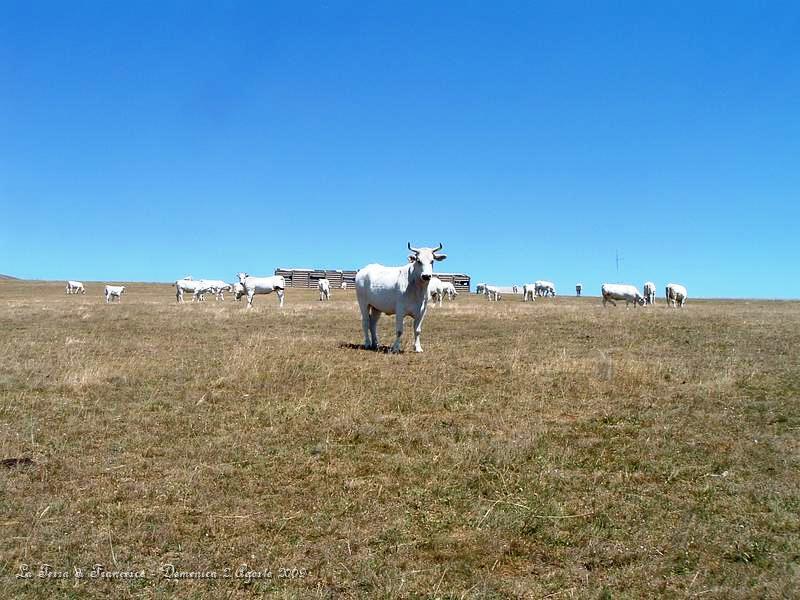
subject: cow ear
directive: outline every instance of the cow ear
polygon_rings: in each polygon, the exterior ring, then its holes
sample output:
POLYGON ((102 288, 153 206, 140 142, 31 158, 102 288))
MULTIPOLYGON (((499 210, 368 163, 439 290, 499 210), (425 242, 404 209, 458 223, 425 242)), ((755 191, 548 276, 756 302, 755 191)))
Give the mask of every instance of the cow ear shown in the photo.
POLYGON ((444 260, 448 257, 447 256, 446 254, 435 254, 434 257, 435 260, 440 261, 444 260))
POLYGON ((417 258, 416 255, 412 254, 408 256, 408 260, 410 264, 411 263, 415 262, 417 258))

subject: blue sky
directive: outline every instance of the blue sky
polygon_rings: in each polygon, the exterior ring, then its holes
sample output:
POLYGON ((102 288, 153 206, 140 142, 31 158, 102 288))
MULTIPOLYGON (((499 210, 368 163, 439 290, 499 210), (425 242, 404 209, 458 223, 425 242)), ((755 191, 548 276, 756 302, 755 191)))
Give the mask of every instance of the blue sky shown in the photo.
POLYGON ((0 272, 27 278, 168 281, 186 274, 231 280, 237 270, 269 275, 277 266, 357 268, 371 262, 403 264, 407 245, 444 244, 449 259, 436 267, 502 285, 549 278, 566 292, 579 280, 594 295, 603 281, 685 283, 691 296, 799 298, 800 82, 800 6, 795 2, 363 2, 298 3, 156 2, 7 2, 0 3, 0 272), (623 258, 617 275, 615 251, 623 258))

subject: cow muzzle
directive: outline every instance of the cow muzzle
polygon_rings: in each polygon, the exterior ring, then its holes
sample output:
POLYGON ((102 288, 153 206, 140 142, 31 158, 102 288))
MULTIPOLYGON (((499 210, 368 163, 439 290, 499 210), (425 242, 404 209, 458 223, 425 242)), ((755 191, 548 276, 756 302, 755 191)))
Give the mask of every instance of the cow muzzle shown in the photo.
POLYGON ((430 281, 430 280, 432 276, 431 274, 422 274, 421 277, 424 281, 430 281))

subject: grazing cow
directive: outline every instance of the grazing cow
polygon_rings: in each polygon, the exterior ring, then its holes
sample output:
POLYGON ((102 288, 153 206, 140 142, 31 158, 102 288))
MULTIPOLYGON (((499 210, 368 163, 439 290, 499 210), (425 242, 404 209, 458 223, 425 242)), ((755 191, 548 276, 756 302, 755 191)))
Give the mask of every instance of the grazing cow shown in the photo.
POLYGON ((330 283, 327 278, 321 278, 318 282, 318 286, 320 298, 319 297, 320 301, 326 300, 330 300, 331 294, 330 283))
POLYGON ((535 288, 535 292, 537 296, 556 296, 555 287, 552 282, 543 280, 538 280, 534 282, 535 288))
POLYGON ((486 284, 488 285, 484 285, 484 293, 489 301, 497 301, 501 299, 501 295, 499 289, 495 286, 490 285, 486 284))
POLYGON ((125 290, 125 286, 118 286, 106 285, 104 289, 105 300, 106 304, 110 302, 112 298, 116 297, 118 302, 121 302, 121 296, 125 290))
POLYGON ((366 349, 378 349, 377 323, 381 314, 396 315, 396 339, 391 349, 392 354, 400 351, 404 317, 411 316, 414 320, 414 352, 422 352, 420 340, 422 323, 427 309, 428 299, 428 287, 433 274, 433 262, 446 259, 446 254, 437 254, 442 248, 441 244, 436 248, 412 248, 409 242, 408 247, 412 253, 409 257, 409 263, 400 267, 387 267, 376 264, 369 264, 357 272, 355 281, 356 293, 362 317, 362 323, 366 349))
POLYGON ((581 295, 582 289, 582 285, 581 283, 577 283, 575 287, 576 291, 576 294, 579 298, 581 295))
POLYGON ((220 280, 207 280, 203 279, 193 282, 197 284, 193 293, 193 301, 196 299, 201 302, 205 302, 205 294, 209 293, 213 294, 217 301, 224 301, 224 291, 232 291, 232 285, 220 280))
POLYGON ((655 304, 656 290, 656 285, 652 282, 648 281, 644 283, 643 292, 645 303, 651 305, 655 304))
POLYGON ((248 300, 247 308, 252 308, 253 295, 258 294, 268 294, 275 291, 279 300, 279 306, 283 308, 284 300, 284 292, 286 285, 284 277, 279 275, 275 276, 259 277, 253 277, 246 273, 238 273, 237 276, 240 282, 244 287, 248 300))
POLYGON ((634 307, 645 304, 645 300, 639 292, 636 286, 625 284, 613 284, 603 283, 601 289, 604 308, 609 301, 616 307, 616 300, 624 300, 626 303, 626 308, 630 303, 634 303, 634 307))
POLYGON ((452 302, 458 294, 457 290, 452 282, 443 282, 443 287, 442 285, 443 292, 447 297, 452 302))
POLYGON ((221 280, 206 280, 211 286, 213 292, 217 300, 224 301, 224 292, 228 291, 229 292, 233 290, 232 285, 228 283, 221 280))
POLYGON ((183 294, 188 293, 192 294, 192 300, 194 303, 196 296, 196 292, 203 284, 203 280, 191 280, 191 275, 175 282, 176 292, 176 301, 179 303, 184 303, 183 294))
POLYGON ((83 283, 78 281, 68 280, 66 286, 66 294, 79 294, 77 293, 85 294, 86 292, 85 288, 83 283))
POLYGON ((347 283, 346 281, 342 281, 341 285, 341 289, 344 290, 348 289, 347 288, 347 283))
POLYGON ((667 305, 673 307, 683 307, 687 298, 687 290, 683 285, 670 283, 667 284, 665 293, 667 305))
POLYGON ((526 302, 529 300, 531 301, 535 301, 536 284, 531 283, 527 283, 523 285, 523 301, 526 302))
POLYGON ((195 287, 192 301, 205 302, 205 294, 210 293, 214 295, 219 301, 219 294, 217 284, 222 283, 225 285, 224 282, 215 282, 211 280, 200 279, 195 281, 195 287))

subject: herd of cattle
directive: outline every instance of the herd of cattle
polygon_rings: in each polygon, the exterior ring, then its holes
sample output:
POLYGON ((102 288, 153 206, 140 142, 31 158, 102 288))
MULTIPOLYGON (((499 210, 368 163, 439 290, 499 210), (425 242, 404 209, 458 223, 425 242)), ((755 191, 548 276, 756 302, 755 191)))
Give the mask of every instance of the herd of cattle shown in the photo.
MULTIPOLYGON (((414 319, 414 351, 422 352, 420 340, 422 324, 429 302, 441 304, 444 298, 453 301, 458 294, 452 283, 442 281, 433 275, 433 262, 447 259, 441 252, 442 244, 435 248, 414 248, 408 243, 410 253, 407 264, 399 267, 388 267, 377 264, 370 264, 358 271, 355 278, 355 290, 361 313, 366 349, 378 348, 377 323, 381 314, 396 315, 396 338, 390 352, 400 352, 404 317, 409 316, 414 319)), ((185 292, 192 294, 192 301, 203 302, 206 294, 211 294, 219 300, 224 300, 224 292, 231 292, 237 302, 246 295, 248 308, 252 307, 253 297, 258 294, 276 293, 281 307, 283 306, 286 283, 283 276, 254 277, 242 272, 237 274, 238 282, 230 283, 220 280, 195 279, 187 276, 175 282, 177 303, 182 303, 185 292)), ((635 285, 603 283, 601 289, 604 307, 609 302, 616 306, 616 301, 625 301, 626 305, 651 305, 655 303, 656 286, 651 282, 645 282, 643 295, 635 285)), ((536 297, 556 296, 556 289, 552 282, 540 280, 522 286, 523 302, 535 301, 536 297)), ((670 283, 666 287, 667 306, 684 306, 688 294, 684 286, 670 283)), ((501 300, 500 288, 483 283, 477 286, 477 292, 485 295, 489 301, 501 300)), ((126 286, 105 285, 104 292, 106 304, 116 298, 119 303, 126 286)), ((331 286, 327 279, 319 279, 318 287, 320 301, 331 300, 331 286)), ((66 294, 86 294, 83 282, 69 280, 66 287, 66 294)), ((346 290, 347 284, 343 281, 341 288, 346 290)), ((513 286, 514 293, 518 293, 518 286, 513 286)), ((580 295, 580 284, 577 289, 580 295)))
MULTIPOLYGON (((644 285, 644 294, 641 294, 636 286, 627 284, 602 284, 601 291, 604 307, 609 302, 615 306, 617 301, 625 301, 627 307, 631 302, 634 306, 655 305, 656 287, 654 283, 647 281, 644 285)), ((536 297, 556 296, 554 283, 547 281, 539 280, 533 283, 521 285, 523 302, 535 301, 536 297)), ((683 285, 668 283, 665 290, 665 296, 668 306, 677 307, 683 307, 687 298, 687 290, 683 285)), ((476 292, 484 295, 491 301, 499 301, 502 296, 499 287, 483 283, 476 285, 476 292)), ((518 294, 520 287, 515 285, 512 289, 514 294, 518 294)), ((577 295, 581 294, 582 284, 576 286, 577 295)))

